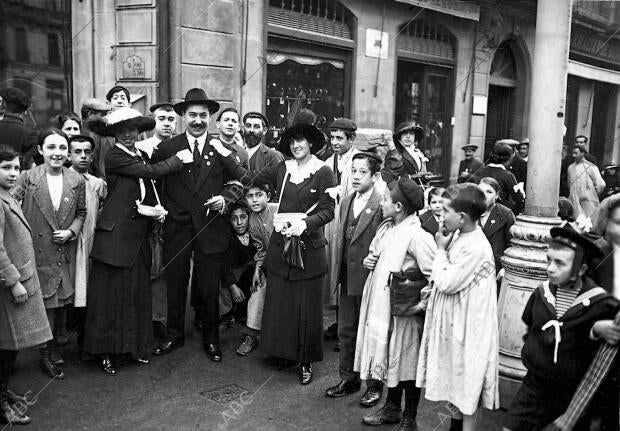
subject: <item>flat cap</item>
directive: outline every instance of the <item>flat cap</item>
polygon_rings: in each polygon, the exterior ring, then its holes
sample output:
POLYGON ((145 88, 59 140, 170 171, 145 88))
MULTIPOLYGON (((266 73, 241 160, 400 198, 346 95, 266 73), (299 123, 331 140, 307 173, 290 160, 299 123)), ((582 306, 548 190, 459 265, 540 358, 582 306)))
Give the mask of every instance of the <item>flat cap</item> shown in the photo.
POLYGON ((515 146, 519 145, 519 141, 518 141, 514 139, 502 139, 495 142, 508 145, 512 147, 517 147, 515 146))
POLYGON ((96 98, 88 98, 83 101, 82 106, 83 107, 91 109, 97 111, 110 111, 111 109, 110 105, 104 100, 96 98))
POLYGON ((171 108, 168 110, 174 110, 174 106, 172 103, 168 102, 159 102, 161 103, 156 103, 150 106, 149 111, 152 113, 156 110, 162 107, 167 107, 171 108))
POLYGON ((8 87, 0 90, 0 96, 4 99, 7 104, 10 103, 23 107, 23 110, 26 110, 28 106, 30 101, 29 96, 25 92, 20 89, 12 87, 8 87))
POLYGON ((336 129, 345 131, 354 132, 358 129, 355 123, 350 119, 346 118, 338 118, 333 121, 329 127, 329 128, 333 130, 336 129))
POLYGON ((382 159, 376 152, 372 151, 361 151, 359 152, 354 154, 352 158, 353 160, 361 158, 368 158, 372 159, 376 161, 380 164, 384 161, 382 159))
POLYGON ((478 149, 478 145, 472 144, 467 144, 469 145, 462 146, 462 150, 464 150, 471 149, 475 151, 478 149))
POLYGON ((405 197, 412 207, 414 211, 418 211, 424 208, 425 204, 424 193, 424 189, 416 183, 416 181, 406 177, 402 177, 398 181, 397 186, 405 197))
POLYGON ((266 117, 262 113, 254 111, 253 111, 246 113, 243 117, 243 123, 245 124, 246 120, 249 118, 256 118, 261 119, 265 128, 269 128, 269 122, 266 117))

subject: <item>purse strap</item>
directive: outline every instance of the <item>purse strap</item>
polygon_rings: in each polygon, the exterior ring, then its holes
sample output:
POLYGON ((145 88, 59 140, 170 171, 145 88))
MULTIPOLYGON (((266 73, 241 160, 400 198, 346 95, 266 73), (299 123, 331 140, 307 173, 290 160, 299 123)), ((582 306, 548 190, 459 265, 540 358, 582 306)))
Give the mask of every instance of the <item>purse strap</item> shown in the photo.
MULTIPOLYGON (((141 193, 141 198, 140 203, 141 205, 144 200, 146 195, 146 190, 143 178, 139 178, 139 182, 141 193)), ((156 198, 157 204, 161 206, 161 202, 158 194, 157 189, 153 180, 151 179, 150 181, 156 198)))

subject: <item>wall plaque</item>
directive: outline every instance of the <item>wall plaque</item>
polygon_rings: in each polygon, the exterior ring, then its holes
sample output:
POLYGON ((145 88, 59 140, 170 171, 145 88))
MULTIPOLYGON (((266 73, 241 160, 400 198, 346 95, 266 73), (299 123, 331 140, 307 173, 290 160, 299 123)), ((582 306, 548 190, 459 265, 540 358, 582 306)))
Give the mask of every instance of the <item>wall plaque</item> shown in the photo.
POLYGON ((146 76, 145 67, 145 63, 143 59, 137 55, 131 55, 127 57, 123 62, 122 75, 122 79, 144 79, 146 76))

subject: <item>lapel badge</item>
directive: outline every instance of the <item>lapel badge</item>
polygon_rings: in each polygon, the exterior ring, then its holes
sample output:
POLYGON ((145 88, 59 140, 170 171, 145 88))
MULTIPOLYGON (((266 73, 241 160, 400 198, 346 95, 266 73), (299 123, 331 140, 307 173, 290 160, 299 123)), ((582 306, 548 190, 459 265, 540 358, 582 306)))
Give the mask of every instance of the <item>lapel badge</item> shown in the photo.
POLYGON ((208 166, 212 163, 209 161, 206 162, 207 166, 208 166))
POLYGON ((495 224, 496 220, 492 219, 491 222, 491 224, 495 224))
POLYGON ((214 153, 211 151, 209 152, 209 156, 213 156, 214 153))
POLYGON ((368 214, 372 213, 371 212, 371 209, 369 208, 367 208, 365 212, 368 214))
POLYGON ((204 155, 204 159, 207 160, 208 160, 209 157, 206 155, 204 155))
POLYGON ((587 297, 586 299, 584 299, 582 303, 584 307, 588 307, 590 305, 590 301, 587 297))
POLYGON ((70 197, 65 197, 64 200, 65 203, 68 203, 70 199, 68 198, 70 197))

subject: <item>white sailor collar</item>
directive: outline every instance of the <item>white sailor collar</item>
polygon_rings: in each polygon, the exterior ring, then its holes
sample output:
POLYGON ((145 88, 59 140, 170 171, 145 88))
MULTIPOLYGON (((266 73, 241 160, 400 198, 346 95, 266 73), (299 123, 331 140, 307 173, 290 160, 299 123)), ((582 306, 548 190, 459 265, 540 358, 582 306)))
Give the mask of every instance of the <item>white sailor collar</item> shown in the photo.
POLYGON ((314 155, 312 155, 310 160, 303 166, 299 166, 296 160, 293 159, 285 161, 286 169, 289 175, 290 182, 297 185, 301 183, 307 179, 312 175, 317 172, 320 168, 324 166, 324 162, 323 162, 314 155))

